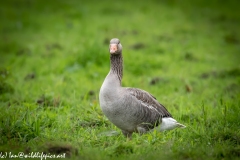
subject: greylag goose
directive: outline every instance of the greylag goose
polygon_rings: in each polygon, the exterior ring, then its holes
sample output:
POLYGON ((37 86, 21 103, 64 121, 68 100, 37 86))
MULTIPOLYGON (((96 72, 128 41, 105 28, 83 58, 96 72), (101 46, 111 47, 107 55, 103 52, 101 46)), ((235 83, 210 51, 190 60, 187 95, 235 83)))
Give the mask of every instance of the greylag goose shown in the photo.
POLYGON ((141 134, 145 133, 154 129, 161 131, 170 130, 178 127, 185 128, 185 126, 177 122, 167 110, 164 106, 157 101, 156 98, 149 93, 143 90, 136 88, 122 87, 121 83, 123 74, 123 65, 122 50, 122 46, 119 39, 113 38, 110 42, 109 50, 110 52, 110 70, 103 83, 101 87, 99 95, 100 105, 101 108, 106 117, 115 125, 122 130, 122 133, 127 137, 131 138, 133 131, 141 134))

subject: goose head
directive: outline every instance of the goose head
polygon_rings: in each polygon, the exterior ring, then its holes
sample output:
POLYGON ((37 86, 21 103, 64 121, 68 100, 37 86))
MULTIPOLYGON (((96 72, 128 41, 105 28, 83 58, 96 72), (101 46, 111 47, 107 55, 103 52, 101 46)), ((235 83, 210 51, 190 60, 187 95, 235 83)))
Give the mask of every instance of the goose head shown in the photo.
POLYGON ((109 50, 110 54, 114 55, 115 54, 121 54, 122 50, 122 46, 119 39, 115 38, 114 38, 110 40, 109 50))

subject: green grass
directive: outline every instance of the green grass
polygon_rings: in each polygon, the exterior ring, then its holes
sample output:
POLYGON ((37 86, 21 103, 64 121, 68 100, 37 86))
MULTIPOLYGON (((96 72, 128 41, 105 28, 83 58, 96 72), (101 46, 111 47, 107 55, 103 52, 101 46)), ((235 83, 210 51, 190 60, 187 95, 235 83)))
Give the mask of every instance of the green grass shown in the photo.
POLYGON ((0 2, 0 104, 0 153, 10 152, 15 153, 22 151, 26 154, 33 152, 41 152, 55 154, 65 154, 72 159, 102 160, 110 159, 237 159, 240 155, 240 54, 240 21, 239 2, 235 0, 225 1, 219 0, 203 1, 199 0, 195 1, 139 1, 72 1, 9 0, 0 2), (127 140, 115 126, 111 124, 103 114, 98 103, 98 94, 102 83, 109 70, 109 59, 108 46, 109 40, 114 37, 118 37, 123 45, 124 67, 123 85, 141 88, 150 92, 163 104, 179 122, 188 127, 184 129, 178 129, 162 133, 154 132, 143 135, 134 134, 131 141, 127 140))

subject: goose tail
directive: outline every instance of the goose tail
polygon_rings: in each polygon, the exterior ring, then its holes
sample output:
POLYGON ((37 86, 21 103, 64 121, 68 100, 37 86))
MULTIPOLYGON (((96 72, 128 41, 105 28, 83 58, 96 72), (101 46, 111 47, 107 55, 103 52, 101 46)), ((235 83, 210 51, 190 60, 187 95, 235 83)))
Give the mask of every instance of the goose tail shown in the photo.
POLYGON ((186 128, 186 126, 182 124, 178 123, 177 124, 179 128, 186 128))
POLYGON ((164 117, 163 119, 162 117, 162 122, 159 127, 158 130, 160 131, 171 130, 175 128, 186 128, 186 126, 177 122, 176 120, 170 117, 164 117))

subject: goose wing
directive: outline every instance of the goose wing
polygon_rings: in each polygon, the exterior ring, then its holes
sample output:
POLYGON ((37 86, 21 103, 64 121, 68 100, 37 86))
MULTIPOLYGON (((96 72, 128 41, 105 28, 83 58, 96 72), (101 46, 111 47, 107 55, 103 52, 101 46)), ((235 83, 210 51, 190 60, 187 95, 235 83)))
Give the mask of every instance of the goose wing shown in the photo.
POLYGON ((141 109, 142 107, 145 111, 146 112, 150 112, 155 114, 153 115, 158 115, 159 118, 168 117, 172 117, 172 116, 163 105, 159 103, 155 97, 149 93, 143 90, 136 88, 126 88, 126 89, 130 94, 132 96, 136 98, 141 104, 141 109))

